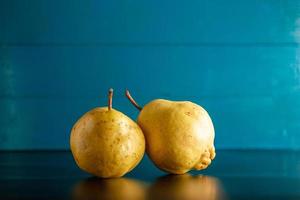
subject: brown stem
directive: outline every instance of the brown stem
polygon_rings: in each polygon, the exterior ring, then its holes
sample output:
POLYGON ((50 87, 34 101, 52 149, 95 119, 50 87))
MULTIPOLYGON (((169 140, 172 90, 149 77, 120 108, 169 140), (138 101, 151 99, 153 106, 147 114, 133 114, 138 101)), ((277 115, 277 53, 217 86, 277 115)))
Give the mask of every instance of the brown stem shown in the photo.
POLYGON ((130 93, 126 88, 126 93, 125 94, 126 96, 129 100, 137 109, 141 111, 142 109, 142 107, 137 104, 135 100, 134 100, 130 94, 130 93))
POLYGON ((108 100, 108 110, 111 110, 112 108, 112 104, 113 90, 112 88, 109 89, 108 100))

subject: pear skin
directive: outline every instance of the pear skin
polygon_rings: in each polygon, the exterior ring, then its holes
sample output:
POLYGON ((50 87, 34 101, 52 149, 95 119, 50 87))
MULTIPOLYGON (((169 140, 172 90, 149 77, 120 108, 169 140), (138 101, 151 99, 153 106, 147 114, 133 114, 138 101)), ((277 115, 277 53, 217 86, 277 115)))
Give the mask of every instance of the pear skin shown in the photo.
POLYGON ((110 95, 109 106, 107 107, 102 107, 93 109, 82 116, 75 124, 72 129, 70 139, 70 145, 73 156, 78 166, 83 170, 98 177, 107 178, 121 177, 122 176, 133 169, 141 160, 144 154, 145 148, 145 140, 141 129, 134 121, 122 113, 112 108, 111 109, 112 95, 110 95))
MULTIPOLYGON (((146 140, 146 152, 157 167, 167 172, 174 174, 183 174, 193 169, 200 170, 207 168, 215 157, 214 136, 215 138, 214 127, 211 118, 204 108, 194 103, 187 101, 172 101, 161 99, 154 100, 147 104, 142 108, 136 104, 134 100, 131 99, 133 104, 135 104, 141 111, 138 117, 137 121, 145 136, 146 140)), ((132 98, 128 92, 126 94, 128 98, 132 98)))

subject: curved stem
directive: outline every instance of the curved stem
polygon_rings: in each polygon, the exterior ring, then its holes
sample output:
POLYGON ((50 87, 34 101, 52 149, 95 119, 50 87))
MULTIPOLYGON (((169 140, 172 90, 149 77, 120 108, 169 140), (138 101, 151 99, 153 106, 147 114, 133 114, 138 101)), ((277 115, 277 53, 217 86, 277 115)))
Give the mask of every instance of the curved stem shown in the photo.
POLYGON ((130 94, 130 93, 126 88, 125 96, 126 94, 126 96, 129 100, 137 109, 141 111, 142 109, 142 107, 137 104, 135 100, 134 100, 130 94))
POLYGON ((112 104, 113 90, 112 88, 109 89, 108 100, 108 110, 111 110, 112 108, 112 104))

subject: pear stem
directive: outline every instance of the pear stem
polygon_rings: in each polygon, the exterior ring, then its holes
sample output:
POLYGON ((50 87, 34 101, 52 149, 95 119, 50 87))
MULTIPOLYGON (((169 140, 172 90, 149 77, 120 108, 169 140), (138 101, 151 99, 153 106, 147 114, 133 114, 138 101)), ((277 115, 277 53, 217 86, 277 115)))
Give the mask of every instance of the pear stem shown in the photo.
POLYGON ((111 110, 112 108, 112 104, 113 90, 112 88, 109 89, 108 100, 108 110, 111 110))
POLYGON ((134 100, 130 94, 130 93, 126 88, 125 96, 126 94, 126 96, 129 100, 137 109, 141 111, 142 109, 142 107, 137 104, 135 100, 134 100))

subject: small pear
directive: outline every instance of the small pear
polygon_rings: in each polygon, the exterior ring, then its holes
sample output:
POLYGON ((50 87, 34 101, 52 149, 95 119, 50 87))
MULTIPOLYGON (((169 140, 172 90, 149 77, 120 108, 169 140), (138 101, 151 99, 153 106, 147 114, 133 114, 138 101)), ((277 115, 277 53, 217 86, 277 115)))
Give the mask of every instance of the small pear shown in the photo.
POLYGON ((214 129, 212 121, 205 109, 198 105, 189 101, 172 101, 161 99, 154 100, 144 106, 143 108, 138 105, 130 95, 129 91, 126 91, 126 95, 133 105, 140 110, 140 112, 137 121, 145 136, 146 140, 146 150, 150 158, 158 168, 173 174, 183 174, 193 169, 200 170, 207 168, 215 157, 214 137, 215 137, 214 129))
POLYGON ((98 177, 107 178, 120 177, 133 169, 141 160, 144 154, 145 148, 145 140, 142 131, 138 125, 128 117, 122 113, 112 108, 112 102, 113 90, 109 89, 109 100, 108 107, 101 107, 95 108, 83 115, 75 124, 72 129, 70 139, 70 145, 73 156, 78 166, 83 170, 98 177))

